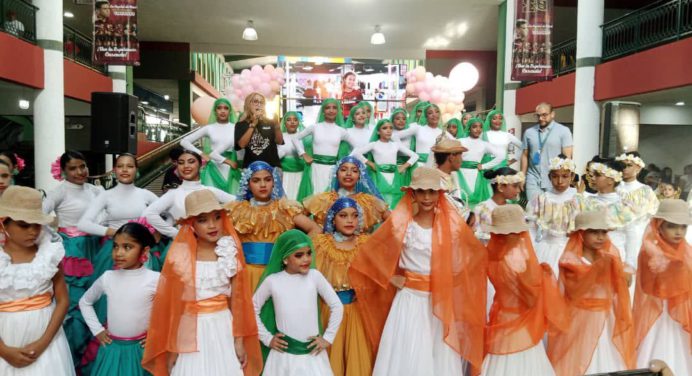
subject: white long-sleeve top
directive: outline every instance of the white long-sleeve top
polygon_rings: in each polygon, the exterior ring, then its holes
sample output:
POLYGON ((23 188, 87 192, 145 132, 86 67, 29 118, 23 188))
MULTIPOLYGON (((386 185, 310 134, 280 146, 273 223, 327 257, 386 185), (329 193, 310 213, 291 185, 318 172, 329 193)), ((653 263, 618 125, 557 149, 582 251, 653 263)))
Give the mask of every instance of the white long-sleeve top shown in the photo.
POLYGON ((347 133, 352 139, 355 143, 352 145, 353 149, 359 148, 368 144, 372 135, 372 129, 368 126, 364 126, 363 128, 359 128, 354 126, 354 127, 346 129, 347 133))
POLYGON ((148 205, 149 205, 157 199, 156 195, 150 191, 136 187, 134 184, 118 184, 113 188, 100 194, 88 208, 79 221, 77 225, 79 230, 97 236, 105 236, 108 228, 117 229, 129 221, 140 217, 148 205), (103 217, 103 224, 98 223, 98 217, 103 217))
POLYGON ((411 137, 413 136, 409 136, 403 137, 400 133, 404 130, 399 130, 395 128, 393 130, 392 139, 398 142, 408 149, 410 149, 410 145, 411 137))
POLYGON ((486 132, 489 143, 494 147, 501 153, 501 160, 507 158, 508 150, 508 146, 511 144, 517 148, 514 150, 522 150, 522 141, 512 134, 506 131, 500 131, 490 130, 486 132))
POLYGON ((146 217, 147 221, 151 225, 160 233, 172 238, 177 235, 178 229, 163 219, 160 214, 168 213, 175 221, 185 215, 185 199, 188 194, 195 191, 205 189, 212 191, 218 200, 222 203, 225 203, 236 200, 234 196, 214 187, 204 186, 198 181, 184 181, 181 185, 174 189, 168 191, 162 196, 149 205, 144 211, 142 216, 146 217))
POLYGON ((43 202, 43 212, 48 213, 55 212, 59 222, 59 227, 73 227, 77 226, 79 221, 84 213, 94 202, 97 197, 104 192, 103 188, 87 183, 79 185, 66 181, 62 181, 60 185, 53 190, 47 193, 46 197, 43 202))
POLYGON ((311 134, 313 135, 313 150, 314 154, 329 156, 337 156, 341 141, 347 141, 352 147, 357 143, 346 131, 346 130, 333 123, 322 122, 308 127, 296 134, 296 139, 301 140, 305 137, 311 134))
POLYGON ((269 275, 256 290, 253 297, 253 301, 260 340, 268 347, 273 337, 264 325, 259 316, 260 311, 265 302, 271 297, 275 309, 276 323, 278 331, 299 341, 307 342, 310 337, 319 335, 318 316, 318 294, 329 305, 330 315, 327 327, 322 337, 329 343, 333 343, 343 316, 343 306, 331 285, 319 271, 312 269, 306 274, 290 274, 285 271, 269 275))
MULTIPOLYGON (((193 143, 205 136, 209 138, 212 150, 209 155, 211 159, 216 165, 220 172, 226 177, 231 167, 223 163, 226 158, 221 154, 226 151, 233 151, 235 143, 235 124, 231 123, 220 124, 214 123, 203 126, 198 130, 185 137, 180 141, 180 145, 185 149, 194 151, 201 155, 203 154, 203 151, 194 146, 193 143)), ((239 154, 237 159, 242 160, 242 155, 239 154)), ((243 151, 239 151, 238 153, 245 153, 243 151)))
POLYGON ((82 297, 79 302, 79 308, 91 332, 94 336, 105 330, 97 316, 93 306, 104 294, 107 298, 107 311, 108 331, 117 337, 137 337, 148 330, 153 302, 159 279, 160 273, 142 267, 134 270, 128 270, 124 269, 107 271, 95 281, 82 297))
POLYGON ((407 162, 409 165, 413 165, 418 161, 419 156, 408 148, 404 146, 401 143, 393 141, 384 142, 379 140, 377 141, 368 143, 353 150, 354 151, 350 154, 365 163, 366 159, 364 155, 371 152, 375 163, 379 165, 389 164, 393 165, 397 165, 397 155, 400 154, 408 156, 409 158, 407 162))
POLYGON ((305 153, 304 147, 302 141, 296 137, 297 133, 291 134, 284 132, 283 133, 284 144, 280 145, 277 145, 279 157, 281 159, 285 157, 293 157, 298 158, 305 153))
POLYGON ((475 139, 470 137, 459 139, 459 141, 469 150, 462 154, 462 160, 481 163, 484 154, 493 154, 494 159, 482 165, 484 169, 491 169, 503 161, 504 159, 502 154, 488 143, 479 138, 475 139))
POLYGON ((416 137, 416 153, 423 154, 431 154, 431 149, 435 144, 438 137, 442 134, 443 130, 439 127, 433 128, 427 125, 423 126, 416 123, 410 123, 408 129, 401 130, 394 134, 393 139, 395 136, 397 141, 403 138, 416 137))

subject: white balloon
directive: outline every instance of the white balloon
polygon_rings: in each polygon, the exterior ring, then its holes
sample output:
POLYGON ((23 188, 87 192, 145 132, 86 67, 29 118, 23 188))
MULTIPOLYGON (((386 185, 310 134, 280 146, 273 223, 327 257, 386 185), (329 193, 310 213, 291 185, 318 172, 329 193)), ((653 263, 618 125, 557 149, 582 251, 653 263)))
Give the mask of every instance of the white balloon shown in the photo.
POLYGON ((471 89, 478 83, 479 77, 479 72, 473 64, 467 62, 463 62, 456 65, 450 72, 449 79, 453 87, 453 91, 461 91, 465 92, 471 89))

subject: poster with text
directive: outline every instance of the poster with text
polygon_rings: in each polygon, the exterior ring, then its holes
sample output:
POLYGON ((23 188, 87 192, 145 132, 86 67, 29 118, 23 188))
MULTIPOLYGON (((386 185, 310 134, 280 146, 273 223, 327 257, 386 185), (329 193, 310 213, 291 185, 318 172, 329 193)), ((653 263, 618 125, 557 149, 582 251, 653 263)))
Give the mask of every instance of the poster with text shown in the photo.
POLYGON ((96 0, 94 4, 93 29, 93 63, 99 65, 139 65, 139 51, 137 13, 137 0, 96 0))
POLYGON ((514 36, 512 51, 512 80, 519 81, 537 81, 552 79, 551 50, 551 37, 553 25, 553 0, 516 0, 516 6, 514 36))

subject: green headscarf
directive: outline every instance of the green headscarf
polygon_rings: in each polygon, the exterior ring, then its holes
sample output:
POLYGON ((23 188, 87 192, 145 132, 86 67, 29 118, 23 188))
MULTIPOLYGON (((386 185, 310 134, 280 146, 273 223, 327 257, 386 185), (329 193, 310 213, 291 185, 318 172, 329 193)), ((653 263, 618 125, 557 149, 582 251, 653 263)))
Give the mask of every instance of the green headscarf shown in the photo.
MULTIPOLYGON (((298 126, 296 132, 302 131, 306 127, 304 127, 301 114, 295 111, 290 111, 285 113, 282 119, 280 128, 282 132, 287 132, 285 124, 287 118, 291 116, 295 116, 298 120, 298 126)), ((308 154, 312 155, 312 147, 313 137, 314 136, 310 135, 305 137, 302 141, 305 148, 305 150, 308 154)))
MULTIPOLYGON (((353 128, 354 126, 355 119, 354 119, 356 111, 361 108, 364 108, 366 102, 361 102, 350 109, 349 115, 344 125, 344 128, 353 128)), ((365 126, 367 127, 368 123, 368 119, 366 119, 365 126)))
MULTIPOLYGON (((418 109, 421 109, 431 104, 427 101, 421 101, 415 105, 411 111, 408 115, 409 115, 407 119, 407 124, 410 124, 411 122, 415 122, 419 119, 416 116, 418 109)), ((423 111, 422 114, 424 114, 423 111)))
POLYGON ((393 126, 393 122, 389 119, 382 119, 377 122, 377 123, 373 130, 372 134, 369 141, 374 142, 379 140, 379 136, 378 132, 382 125, 387 124, 387 123, 392 124, 392 128, 393 126))
POLYGON ((213 104, 212 108, 207 124, 213 124, 217 122, 216 115, 215 111, 219 104, 226 104, 229 109, 229 120, 228 118, 229 123, 236 123, 237 119, 235 112, 229 100, 223 97, 222 97, 215 100, 213 104))
MULTIPOLYGON (((429 103, 424 107, 422 109, 421 115, 419 119, 417 119, 417 123, 422 126, 427 125, 428 125, 428 121, 426 115, 427 109, 431 107, 437 108, 439 112, 441 110, 440 109, 438 105, 430 103, 429 103)), ((440 126, 439 122, 438 124, 438 128, 440 126)), ((440 115, 440 120, 438 121, 441 121, 441 117, 440 115)))
POLYGON ((491 128, 492 118, 497 114, 503 115, 502 120, 502 124, 500 130, 502 131, 506 131, 506 125, 504 116, 501 111, 496 109, 489 112, 484 122, 483 129, 482 138, 484 141, 488 141, 487 134, 485 133, 493 128, 491 128))
MULTIPOLYGON (((366 126, 370 125, 371 120, 374 115, 374 110, 372 105, 367 101, 362 101, 357 105, 367 106, 370 110, 370 115, 366 120, 365 124, 366 126)), ((352 108, 351 112, 353 110, 352 108)))
POLYGON ((403 129, 407 129, 409 126, 409 114, 404 108, 398 107, 392 110, 390 118, 389 118, 393 125, 394 123, 394 119, 396 115, 400 113, 404 114, 405 120, 406 118, 406 123, 403 129))
POLYGON ((323 101, 318 114, 318 118, 317 122, 320 123, 325 121, 324 113, 324 109, 326 105, 331 104, 336 104, 337 110, 337 114, 335 119, 335 123, 339 126, 344 127, 344 123, 343 118, 342 109, 341 105, 339 101, 333 98, 328 98, 323 100, 323 101))
POLYGON ((457 127, 457 131, 454 137, 458 139, 464 137, 464 132, 462 124, 460 119, 455 118, 451 118, 451 119, 447 121, 446 126, 447 127, 451 124, 455 124, 457 127))
POLYGON ((470 129, 472 125, 473 124, 477 122, 483 124, 483 120, 477 117, 473 117, 467 122, 467 126, 469 135, 470 138, 470 129))

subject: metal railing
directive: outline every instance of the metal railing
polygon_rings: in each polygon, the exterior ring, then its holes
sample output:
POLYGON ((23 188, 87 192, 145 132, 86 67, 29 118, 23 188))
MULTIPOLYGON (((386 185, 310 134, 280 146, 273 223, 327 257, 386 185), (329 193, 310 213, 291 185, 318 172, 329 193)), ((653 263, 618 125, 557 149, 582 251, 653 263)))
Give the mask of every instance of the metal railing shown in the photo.
POLYGON ((653 3, 602 25, 603 31, 603 47, 602 60, 609 60, 649 48, 688 36, 692 33, 692 0, 661 0, 653 3))
POLYGON ((36 17, 37 7, 23 0, 0 0, 0 14, 2 17, 2 21, 0 24, 0 30, 32 43, 36 44, 36 17))
POLYGON ((101 72, 105 72, 104 66, 94 65, 92 62, 92 52, 93 44, 92 39, 69 26, 65 25, 63 27, 63 49, 64 57, 95 70, 101 72))
POLYGON ((554 76, 559 76, 574 71, 576 68, 576 39, 570 39, 557 44, 552 48, 551 61, 554 76))

